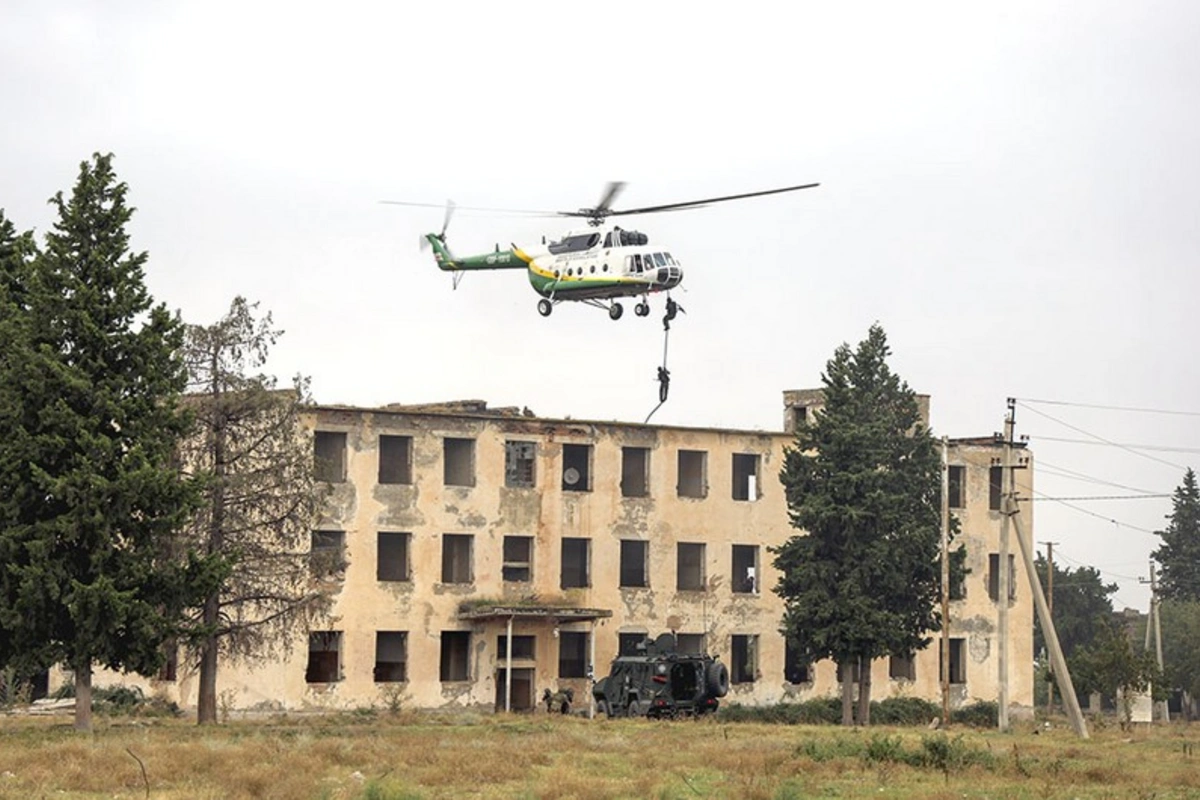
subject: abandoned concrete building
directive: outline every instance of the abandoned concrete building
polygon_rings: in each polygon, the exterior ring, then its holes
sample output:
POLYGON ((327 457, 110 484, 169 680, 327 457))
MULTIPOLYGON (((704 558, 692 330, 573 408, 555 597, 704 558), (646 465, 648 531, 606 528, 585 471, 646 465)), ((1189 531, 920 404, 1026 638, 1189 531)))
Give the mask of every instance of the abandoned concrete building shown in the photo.
MULTIPOLYGON (((331 487, 326 513, 312 533, 313 570, 336 594, 332 614, 319 629, 299 633, 289 657, 263 664, 222 663, 217 690, 229 709, 345 709, 400 702, 407 708, 463 707, 532 710, 545 689, 573 688, 576 698, 590 698, 590 676, 603 677, 613 656, 630 651, 645 637, 673 630, 680 650, 713 653, 728 664, 731 685, 726 703, 765 704, 839 695, 841 677, 832 662, 801 663, 779 632, 783 603, 771 590, 778 580, 769 549, 793 534, 778 473, 796 422, 820 408, 820 390, 784 392, 784 427, 774 432, 541 418, 516 409, 490 409, 482 402, 374 408, 319 406, 310 413, 317 476, 331 487)), ((999 445, 988 437, 950 440, 949 502, 959 521, 970 574, 952 593, 949 671, 953 706, 998 697, 999 445)), ((1013 707, 1030 707, 1033 699, 1032 598, 1019 560, 1011 556, 1009 694, 1013 707)), ((937 639, 921 653, 872 663, 873 697, 916 696, 940 702, 940 649, 937 639)), ((194 708, 198 684, 196 672, 182 663, 166 680, 146 681, 143 687, 194 708)), ((1019 496, 1031 496, 1031 454, 1021 451, 1024 468, 1016 472, 1019 496)))

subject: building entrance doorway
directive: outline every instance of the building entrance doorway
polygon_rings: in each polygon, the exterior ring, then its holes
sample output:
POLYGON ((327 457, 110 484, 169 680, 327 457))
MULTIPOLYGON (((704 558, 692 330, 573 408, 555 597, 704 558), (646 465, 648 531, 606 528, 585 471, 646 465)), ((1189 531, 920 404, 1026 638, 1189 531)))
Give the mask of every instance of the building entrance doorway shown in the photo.
MULTIPOLYGON (((510 705, 511 711, 534 711, 536 700, 534 690, 535 670, 531 668, 513 668, 512 673, 512 679, 510 705)), ((495 707, 497 711, 505 711, 506 671, 503 667, 496 670, 496 700, 495 707)))

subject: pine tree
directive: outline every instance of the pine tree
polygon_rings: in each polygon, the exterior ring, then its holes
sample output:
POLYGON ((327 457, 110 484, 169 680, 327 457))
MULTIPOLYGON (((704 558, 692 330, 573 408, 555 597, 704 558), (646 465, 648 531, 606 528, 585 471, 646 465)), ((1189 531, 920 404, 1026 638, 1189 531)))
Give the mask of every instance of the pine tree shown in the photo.
POLYGON ((0 587, 0 621, 10 650, 44 667, 60 661, 74 671, 77 730, 91 729, 91 676, 95 665, 152 675, 163 659, 163 642, 177 629, 184 607, 217 576, 212 561, 172 555, 167 545, 194 509, 197 491, 172 463, 188 422, 177 401, 187 378, 181 358, 182 324, 161 305, 154 305, 144 284, 145 253, 130 253, 126 228, 133 211, 126 203, 127 185, 116 180, 109 154, 84 162, 70 199, 58 193, 50 200, 59 217, 27 275, 23 344, 9 362, 2 382, 5 436, 0 444, 0 488, 5 496, 0 548, 5 560, 5 577, 0 587))
POLYGON ((854 352, 846 344, 837 349, 823 376, 825 406, 812 423, 799 427, 794 446, 786 450, 781 480, 785 487, 792 525, 802 531, 773 552, 782 577, 775 591, 785 600, 784 631, 792 647, 811 661, 832 657, 843 670, 843 724, 853 724, 851 670, 862 665, 859 719, 868 723, 870 660, 887 655, 909 656, 925 646, 940 625, 940 458, 936 443, 922 423, 915 393, 890 370, 885 361, 890 353, 883 329, 876 324, 854 352))
POLYGON ((1189 468, 1185 474, 1183 482, 1175 491, 1173 499, 1173 509, 1167 529, 1157 532, 1164 542, 1152 555, 1161 567, 1159 582, 1159 591, 1162 598, 1183 601, 1200 601, 1200 490, 1197 485, 1195 472, 1189 468))
POLYGON ((216 722, 218 655, 242 659, 264 659, 290 644, 295 626, 304 627, 328 606, 328 596, 309 580, 309 541, 321 498, 314 481, 311 440, 302 435, 300 415, 309 399, 307 380, 297 376, 291 389, 278 389, 274 378, 254 372, 261 368, 281 332, 272 328, 270 313, 256 321, 252 304, 237 296, 226 316, 211 326, 188 325, 184 350, 189 370, 189 401, 196 413, 197 428, 186 444, 185 463, 207 475, 203 506, 184 535, 192 547, 226 559, 231 573, 208 595, 198 612, 195 644, 200 656, 198 723, 216 722))

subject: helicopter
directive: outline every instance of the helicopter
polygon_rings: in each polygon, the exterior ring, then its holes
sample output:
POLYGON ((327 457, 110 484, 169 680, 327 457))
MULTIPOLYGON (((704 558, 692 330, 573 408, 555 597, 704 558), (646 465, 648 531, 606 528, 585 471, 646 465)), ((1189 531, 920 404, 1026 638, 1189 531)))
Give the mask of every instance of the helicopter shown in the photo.
MULTIPOLYGON (((614 210, 612 204, 627 184, 610 181, 596 206, 557 212, 515 211, 519 213, 585 219, 589 227, 569 230, 558 239, 525 249, 514 244, 502 251, 498 243, 491 253, 456 258, 447 245, 446 232, 456 205, 448 201, 442 231, 423 235, 422 245, 431 247, 438 269, 455 273, 454 287, 466 271, 526 269, 531 286, 541 296, 536 306, 542 317, 549 317, 555 305, 565 301, 575 301, 606 310, 613 321, 621 318, 624 310, 618 299, 639 298, 633 309, 638 317, 650 314, 649 295, 666 291, 668 319, 673 318, 678 307, 668 293, 680 285, 684 276, 682 265, 665 246, 652 245, 647 234, 610 223, 609 218, 698 208, 717 203, 814 188, 820 184, 813 183, 683 202, 614 210)), ((433 204, 383 200, 389 204, 440 208, 433 204)), ((465 210, 506 213, 507 209, 461 207, 465 210)))

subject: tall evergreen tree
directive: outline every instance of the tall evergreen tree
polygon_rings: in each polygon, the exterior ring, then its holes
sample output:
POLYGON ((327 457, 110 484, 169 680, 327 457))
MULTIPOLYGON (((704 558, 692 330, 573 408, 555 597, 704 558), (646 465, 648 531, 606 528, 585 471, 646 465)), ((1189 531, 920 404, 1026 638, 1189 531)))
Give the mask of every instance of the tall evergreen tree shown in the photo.
POLYGON ((1174 492, 1172 514, 1168 517, 1169 523, 1165 529, 1157 532, 1163 542, 1152 556, 1160 564, 1159 593, 1164 598, 1182 601, 1200 601, 1200 490, 1197 485, 1195 472, 1189 468, 1185 474, 1183 482, 1174 492))
POLYGON ((154 305, 144 284, 145 253, 130 253, 126 226, 133 211, 126 203, 127 185, 117 180, 108 154, 83 163, 70 199, 58 193, 50 200, 59 215, 28 275, 24 342, 7 365, 3 394, 5 433, 0 442, 0 491, 4 496, 0 549, 6 562, 0 590, 0 622, 10 650, 44 666, 63 661, 75 674, 77 730, 91 729, 91 676, 95 665, 150 674, 161 664, 163 642, 176 629, 183 609, 215 575, 208 560, 170 557, 166 545, 192 512, 197 492, 173 464, 177 446, 189 423, 176 402, 187 381, 181 356, 182 324, 161 305, 154 305))
POLYGON ((799 426, 794 446, 787 449, 780 478, 785 488, 792 525, 803 531, 775 550, 775 565, 783 575, 775 590, 785 601, 783 629, 792 646, 811 661, 832 657, 843 670, 843 724, 852 724, 852 668, 863 665, 859 704, 859 720, 868 723, 870 660, 887 655, 909 656, 928 644, 930 632, 940 628, 940 456, 936 442, 921 421, 916 395, 886 364, 890 353, 882 327, 874 325, 855 351, 841 345, 823 373, 825 406, 811 423, 799 426))
POLYGON ((307 380, 297 376, 291 389, 278 389, 275 378, 258 373, 281 332, 273 328, 270 314, 255 320, 255 306, 238 296, 225 317, 211 326, 188 325, 184 347, 189 375, 189 397, 198 425, 185 450, 185 463, 207 475, 203 505, 185 534, 192 547, 226 559, 231 571, 220 586, 209 593, 198 613, 199 688, 198 723, 216 722, 218 655, 242 659, 264 659, 290 644, 295 626, 303 627, 327 606, 328 596, 309 577, 309 541, 321 498, 315 485, 311 440, 302 434, 300 415, 309 399, 307 380))

